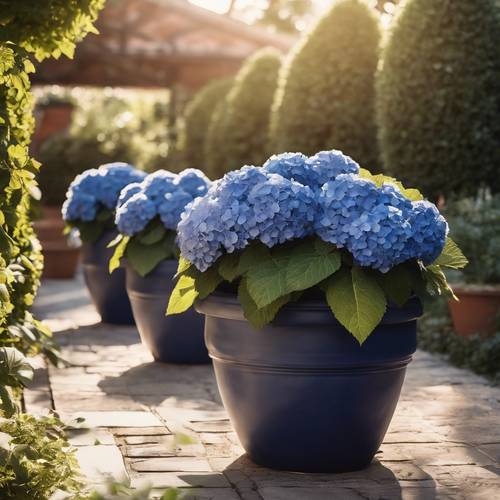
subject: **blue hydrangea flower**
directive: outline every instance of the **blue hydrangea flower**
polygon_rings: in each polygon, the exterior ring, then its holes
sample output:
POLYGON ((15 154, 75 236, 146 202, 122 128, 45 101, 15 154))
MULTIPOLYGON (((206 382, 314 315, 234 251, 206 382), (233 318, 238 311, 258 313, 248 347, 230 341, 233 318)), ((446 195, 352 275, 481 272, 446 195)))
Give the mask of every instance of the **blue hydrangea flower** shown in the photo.
POLYGON ((179 173, 173 183, 194 197, 203 196, 207 191, 211 183, 207 176, 200 170, 192 168, 188 168, 179 173))
POLYGON ((335 179, 338 175, 351 173, 355 174, 359 173, 359 165, 348 156, 337 150, 332 150, 328 151, 321 151, 310 157, 306 161, 306 166, 312 171, 315 182, 318 187, 322 187, 325 183, 335 179))
POLYGON ((92 221, 96 216, 99 210, 103 208, 114 209, 121 191, 124 187, 132 183, 141 181, 145 177, 144 173, 125 163, 118 162, 100 166, 98 169, 90 169, 77 176, 70 185, 67 194, 67 198, 62 208, 63 218, 66 220, 73 220, 92 221))
POLYGON ((411 259, 421 259, 425 262, 432 262, 442 250, 447 230, 446 224, 434 205, 428 202, 412 202, 404 197, 393 185, 385 184, 379 189, 373 183, 354 174, 342 174, 323 186, 319 199, 319 213, 316 223, 316 232, 321 238, 349 251, 358 265, 374 268, 386 272, 396 265, 411 259))
POLYGON ((121 206, 136 193, 140 192, 141 188, 141 183, 137 182, 130 184, 121 190, 116 206, 117 209, 121 206))
POLYGON ((206 176, 196 169, 190 169, 186 174, 182 173, 178 175, 164 170, 157 171, 149 175, 140 183, 128 188, 121 193, 120 200, 124 200, 117 207, 115 222, 120 232, 131 236, 143 230, 149 222, 158 216, 167 229, 176 230, 182 212, 187 204, 202 193, 206 192, 211 182, 206 176))
POLYGON ((230 172, 212 186, 204 197, 199 198, 187 207, 178 226, 178 241, 181 253, 201 271, 206 270, 224 252, 231 253, 246 246, 253 240, 259 240, 269 247, 296 238, 300 238, 312 234, 316 207, 314 193, 309 187, 254 166, 245 166, 241 170, 230 172))
POLYGON ((309 158, 301 153, 283 153, 278 155, 274 155, 266 161, 263 167, 267 172, 278 174, 290 180, 294 180, 315 190, 319 190, 325 183, 333 180, 339 175, 349 173, 359 173, 359 165, 340 151, 336 150, 322 151, 309 158))
POLYGON ((422 260, 425 265, 431 264, 440 254, 444 246, 448 231, 448 224, 435 205, 427 201, 414 201, 412 212, 409 221, 412 227, 412 235, 409 242, 410 249, 409 253, 413 256, 422 260))

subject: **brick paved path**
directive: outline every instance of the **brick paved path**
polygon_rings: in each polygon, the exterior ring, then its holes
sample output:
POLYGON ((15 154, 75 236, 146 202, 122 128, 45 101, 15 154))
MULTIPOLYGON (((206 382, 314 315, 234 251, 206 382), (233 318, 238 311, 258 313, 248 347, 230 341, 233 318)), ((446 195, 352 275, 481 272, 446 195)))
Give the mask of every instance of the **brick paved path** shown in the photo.
POLYGON ((33 387, 25 395, 27 410, 36 412, 52 406, 66 418, 83 417, 92 431, 72 437, 82 467, 89 478, 98 484, 106 474, 128 475, 133 486, 149 480, 158 490, 168 486, 189 488, 189 498, 223 500, 426 499, 500 499, 500 389, 490 386, 485 380, 466 371, 453 368, 437 357, 419 351, 409 368, 402 396, 384 443, 373 464, 365 471, 333 475, 278 472, 256 466, 245 457, 221 404, 211 366, 178 366, 153 363, 149 354, 141 345, 135 328, 100 324, 81 281, 70 282, 44 282, 37 303, 37 315, 49 320, 62 347, 63 354, 73 365, 68 368, 39 367, 33 387), (194 442, 185 445, 178 433, 190 435, 194 442))

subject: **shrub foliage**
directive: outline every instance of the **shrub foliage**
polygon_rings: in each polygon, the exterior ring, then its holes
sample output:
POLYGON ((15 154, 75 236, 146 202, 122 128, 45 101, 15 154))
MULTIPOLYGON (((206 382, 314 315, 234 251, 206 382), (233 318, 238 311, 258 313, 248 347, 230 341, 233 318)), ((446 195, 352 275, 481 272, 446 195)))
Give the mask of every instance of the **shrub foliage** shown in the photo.
POLYGON ((190 167, 204 169, 206 163, 204 153, 204 146, 210 121, 216 107, 219 102, 224 99, 231 86, 231 79, 218 79, 210 82, 203 87, 193 98, 187 105, 184 115, 184 124, 180 132, 178 150, 181 161, 185 167, 190 167))
POLYGON ((460 193, 475 194, 479 183, 488 184, 495 192, 500 189, 498 170, 500 151, 498 144, 500 133, 500 15, 494 0, 459 0, 452 2, 437 2, 433 0, 407 0, 393 23, 392 32, 383 53, 383 63, 377 77, 379 131, 381 148, 386 169, 406 183, 419 185, 429 195, 460 193))
POLYGON ((351 156, 363 166, 375 171, 378 159, 376 138, 374 78, 377 64, 380 33, 377 19, 371 9, 361 0, 339 0, 320 20, 318 24, 296 47, 282 70, 274 102, 271 123, 271 143, 274 154, 284 151, 300 151, 306 154, 312 154, 320 150, 336 148, 351 156))
POLYGON ((218 133, 224 137, 219 154, 224 154, 224 162, 214 165, 210 173, 216 179, 228 171, 236 169, 246 164, 251 165, 262 165, 268 157, 268 140, 271 105, 277 84, 278 73, 281 64, 280 53, 276 50, 265 48, 257 52, 247 60, 235 78, 235 82, 227 97, 225 122, 218 133))

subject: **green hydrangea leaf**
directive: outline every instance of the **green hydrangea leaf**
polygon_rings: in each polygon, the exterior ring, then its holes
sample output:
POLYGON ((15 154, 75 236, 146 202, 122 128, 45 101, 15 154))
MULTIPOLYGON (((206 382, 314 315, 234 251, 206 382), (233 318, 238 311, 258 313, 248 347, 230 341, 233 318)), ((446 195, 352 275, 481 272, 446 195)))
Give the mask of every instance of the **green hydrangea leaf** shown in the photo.
POLYGON ((312 245, 309 241, 294 248, 290 253, 290 257, 287 264, 285 277, 286 283, 286 292, 304 290, 316 285, 334 273, 340 268, 341 262, 340 252, 336 250, 333 246, 312 245))
POLYGON ((195 279, 195 287, 197 292, 200 299, 204 299, 205 298, 212 293, 223 280, 223 279, 219 274, 216 267, 214 266, 202 273, 198 273, 195 279))
POLYGON ((253 299, 248 290, 246 279, 241 279, 238 289, 238 298, 243 310, 244 316, 254 328, 261 328, 272 321, 282 306, 291 300, 289 294, 279 297, 267 305, 261 308, 259 308, 253 299))
POLYGON ((456 243, 452 239, 448 237, 446 240, 445 245, 439 257, 435 260, 433 264, 450 268, 457 269, 461 269, 465 267, 468 263, 468 259, 464 255, 456 243))
POLYGON ((246 273, 250 269, 253 267, 257 267, 264 261, 269 260, 271 255, 269 249, 260 243, 253 243, 244 249, 240 256, 239 267, 239 274, 242 275, 246 273))
POLYGON ((139 241, 144 244, 147 245, 153 244, 159 242, 164 237, 166 232, 165 228, 161 223, 143 232, 145 233, 139 236, 139 241))
POLYGON ((127 245, 126 256, 128 262, 134 270, 144 277, 156 267, 161 261, 172 257, 171 251, 167 249, 162 241, 149 245, 144 245, 137 239, 131 239, 127 245))
POLYGON ((240 271, 239 264, 240 260, 239 255, 233 253, 231 254, 227 254, 222 257, 221 258, 218 265, 218 271, 221 276, 227 281, 231 282, 235 279, 240 275, 240 271))
POLYGON ((448 283, 445 275, 441 269, 439 265, 433 264, 428 266, 423 269, 424 277, 426 281, 427 285, 427 290, 429 294, 434 296, 439 295, 447 295, 458 301, 458 299, 451 288, 448 283))
POLYGON ((330 279, 326 294, 327 301, 333 313, 337 319, 358 341, 361 345, 377 326, 380 322, 386 310, 386 299, 383 291, 378 284, 375 278, 358 267, 353 267, 351 270, 344 268, 335 273, 330 279))
POLYGON ((412 286, 410 272, 402 265, 397 265, 386 273, 377 273, 378 281, 385 293, 386 297, 400 307, 402 307, 410 299, 412 292, 412 286))
POLYGON ((128 244, 130 240, 130 236, 122 236, 115 248, 115 250, 109 262, 109 272, 111 273, 120 266, 120 261, 124 254, 128 244))
POLYGON ((189 260, 185 259, 182 255, 179 257, 178 264, 178 268, 175 276, 173 277, 177 277, 184 273, 189 269, 191 268, 192 264, 189 260))
POLYGON ((198 296, 198 292, 195 286, 195 280, 192 276, 183 275, 179 279, 170 297, 166 312, 167 315, 179 314, 184 312, 191 307, 198 296))
POLYGON ((252 267, 247 271, 246 276, 247 289, 258 308, 262 308, 270 304, 280 297, 286 295, 288 291, 286 280, 288 258, 284 257, 271 256, 266 260, 261 260, 259 264, 252 267))

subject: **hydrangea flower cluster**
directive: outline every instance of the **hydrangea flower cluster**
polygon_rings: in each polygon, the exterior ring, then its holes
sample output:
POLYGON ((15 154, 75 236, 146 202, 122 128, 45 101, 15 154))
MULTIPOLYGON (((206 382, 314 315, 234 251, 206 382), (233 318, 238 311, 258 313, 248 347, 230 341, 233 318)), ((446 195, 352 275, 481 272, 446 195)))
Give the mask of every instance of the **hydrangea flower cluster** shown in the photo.
POLYGON ((196 198, 205 194, 210 186, 211 182, 202 172, 196 169, 187 169, 177 175, 164 170, 157 171, 149 175, 141 182, 127 186, 121 193, 118 201, 115 222, 121 233, 131 236, 143 230, 149 222, 158 216, 167 229, 175 230, 180 219, 180 215, 186 206, 196 198))
POLYGON ((103 165, 96 169, 90 169, 77 176, 70 185, 67 194, 67 198, 62 208, 63 218, 68 221, 73 221, 80 220, 86 222, 94 220, 98 212, 101 208, 114 209, 121 191, 126 186, 132 183, 139 182, 143 180, 146 174, 125 163, 119 162, 103 165))
POLYGON ((380 187, 359 175, 359 165, 338 150, 320 152, 309 158, 299 153, 286 153, 271 157, 262 168, 247 166, 238 171, 230 172, 214 184, 207 194, 187 206, 178 226, 178 241, 181 253, 201 271, 205 271, 225 252, 229 253, 245 248, 252 240, 258 240, 269 247, 314 234, 340 248, 347 248, 357 264, 386 272, 394 266, 410 259, 420 259, 426 264, 432 263, 442 250, 448 230, 447 224, 434 205, 426 201, 410 201, 393 185, 385 184, 380 187))
POLYGON ((313 191, 307 186, 254 166, 245 166, 241 170, 227 173, 222 179, 215 183, 205 196, 197 199, 187 208, 178 226, 178 240, 182 254, 196 265, 199 270, 204 271, 225 251, 229 253, 245 247, 252 240, 259 240, 269 247, 292 239, 299 238, 312 234, 316 208, 316 204, 313 191))

